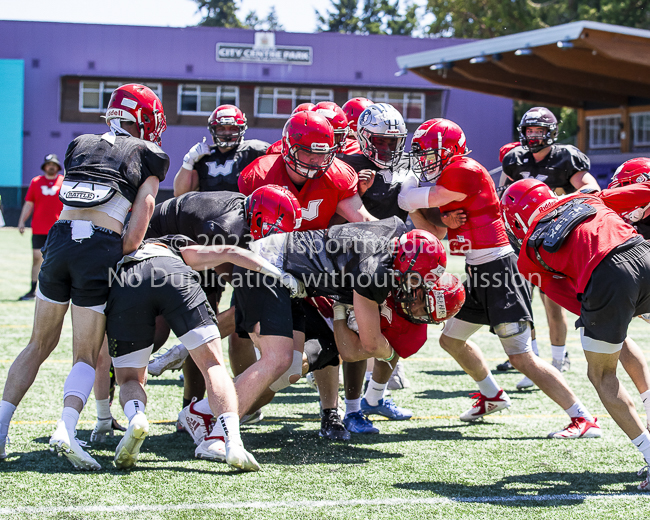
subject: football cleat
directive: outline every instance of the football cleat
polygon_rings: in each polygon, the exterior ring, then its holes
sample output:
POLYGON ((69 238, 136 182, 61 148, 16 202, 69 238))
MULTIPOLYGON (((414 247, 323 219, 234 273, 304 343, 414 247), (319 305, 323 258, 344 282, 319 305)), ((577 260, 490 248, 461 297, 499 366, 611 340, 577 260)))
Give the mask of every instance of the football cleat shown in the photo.
POLYGON ((412 385, 409 380, 406 376, 404 366, 400 359, 397 364, 388 382, 387 388, 391 390, 396 390, 408 388, 412 385))
POLYGON ((57 452, 58 456, 65 456, 76 469, 91 470, 97 470, 101 469, 101 465, 92 457, 84 451, 75 437, 70 435, 66 428, 65 424, 62 420, 58 420, 56 429, 49 442, 51 452, 57 452))
POLYGON ((240 426, 247 425, 252 425, 258 423, 264 419, 264 415, 261 408, 251 414, 247 414, 242 417, 240 421, 240 426))
POLYGON ((548 433, 548 438, 559 439, 593 438, 600 438, 602 435, 602 431, 597 422, 597 418, 594 418, 593 422, 581 417, 571 418, 571 423, 562 430, 555 432, 548 433))
POLYGON ((348 441, 351 437, 350 432, 347 431, 338 413, 337 409, 333 408, 329 409, 326 409, 321 412, 321 428, 319 436, 334 441, 348 441))
POLYGON ((261 468, 255 459, 253 455, 246 451, 243 445, 239 442, 232 440, 228 440, 225 444, 225 449, 226 455, 225 459, 228 465, 237 469, 244 471, 260 471, 261 468))
POLYGON ((131 420, 127 430, 117 447, 114 459, 115 466, 119 469, 130 469, 136 464, 140 449, 149 431, 149 425, 146 417, 144 413, 138 412, 131 420))
POLYGON ((517 390, 522 390, 534 387, 535 383, 530 379, 526 376, 524 376, 516 385, 517 390))
POLYGON ((570 370, 571 363, 570 361, 568 352, 565 352, 565 355, 563 360, 557 360, 553 359, 552 362, 552 366, 559 370, 560 372, 564 372, 570 370))
POLYGON ((343 423, 348 432, 362 434, 378 434, 379 431, 373 424, 361 411, 358 411, 347 414, 343 419, 343 423))
POLYGON ((312 389, 317 391, 318 389, 317 383, 314 376, 313 372, 310 372, 306 374, 305 379, 307 383, 312 389))
POLYGON ((224 462, 226 461, 226 448, 224 438, 220 436, 210 436, 204 438, 202 442, 198 446, 195 451, 195 457, 199 459, 214 460, 224 462))
POLYGON ((211 429, 211 422, 213 418, 213 414, 204 414, 195 410, 194 406, 196 402, 196 398, 193 398, 192 402, 179 413, 178 417, 178 421, 192 437, 196 445, 199 446, 209 433, 211 429))
POLYGON ((4 437, 0 442, 0 460, 7 458, 7 455, 6 448, 10 443, 9 437, 4 437))
POLYGON ((511 400, 501 388, 494 398, 489 398, 478 392, 471 394, 471 398, 476 399, 471 409, 460 415, 460 420, 468 422, 476 420, 482 417, 510 407, 511 405, 511 400))
POLYGON ((637 489, 643 491, 650 491, 650 465, 646 465, 640 469, 637 473, 638 476, 642 476, 645 472, 646 476, 645 478, 637 487, 637 489))
POLYGON ((497 371, 504 371, 515 370, 510 361, 511 360, 506 360, 506 361, 496 366, 497 371))
POLYGON ((30 291, 29 292, 19 298, 19 301, 29 301, 34 300, 36 296, 35 293, 36 292, 30 291))
POLYGON ((149 362, 148 369, 148 373, 153 376, 159 376, 167 370, 177 370, 181 368, 189 353, 183 344, 175 345, 164 353, 156 357, 149 362))
POLYGON ((371 406, 364 396, 361 401, 361 411, 367 415, 381 415, 391 420, 408 420, 413 416, 413 412, 407 409, 398 407, 391 398, 384 398, 380 400, 376 406, 371 406))

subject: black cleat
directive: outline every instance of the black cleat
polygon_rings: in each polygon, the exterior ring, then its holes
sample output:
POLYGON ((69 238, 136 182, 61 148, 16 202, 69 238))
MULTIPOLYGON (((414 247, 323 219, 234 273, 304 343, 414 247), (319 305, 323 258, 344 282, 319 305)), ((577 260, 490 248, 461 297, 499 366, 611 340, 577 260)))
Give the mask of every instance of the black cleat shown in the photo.
POLYGON ((27 301, 34 300, 35 298, 35 293, 31 291, 27 293, 19 298, 19 301, 27 301))
POLYGON ((504 371, 515 370, 515 369, 512 365, 509 360, 504 361, 506 362, 497 365, 496 369, 499 371, 504 371))
POLYGON ((323 409, 321 417, 321 428, 319 436, 334 441, 349 441, 351 438, 351 434, 346 429, 338 414, 337 409, 333 408, 329 409, 323 409))

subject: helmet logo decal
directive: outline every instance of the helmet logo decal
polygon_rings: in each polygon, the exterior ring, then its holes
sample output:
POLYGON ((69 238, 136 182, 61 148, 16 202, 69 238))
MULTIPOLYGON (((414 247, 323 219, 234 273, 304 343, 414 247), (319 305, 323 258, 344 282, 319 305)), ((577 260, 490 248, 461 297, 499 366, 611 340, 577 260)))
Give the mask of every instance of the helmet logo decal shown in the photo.
POLYGON ((121 105, 129 108, 134 109, 138 106, 136 101, 129 98, 124 97, 121 102, 121 105))
MULTIPOLYGON (((441 319, 446 318, 447 314, 446 303, 445 305, 444 291, 434 290, 433 292, 435 299, 435 306, 437 318, 441 319)), ((430 304, 433 307, 432 297, 429 294, 430 304)))
POLYGON ((317 143, 317 142, 311 144, 311 150, 315 152, 322 152, 327 153, 330 149, 330 148, 327 143, 317 143))
POLYGON ((235 118, 237 114, 235 110, 231 108, 225 108, 218 111, 217 112, 217 118, 226 117, 230 117, 235 118))

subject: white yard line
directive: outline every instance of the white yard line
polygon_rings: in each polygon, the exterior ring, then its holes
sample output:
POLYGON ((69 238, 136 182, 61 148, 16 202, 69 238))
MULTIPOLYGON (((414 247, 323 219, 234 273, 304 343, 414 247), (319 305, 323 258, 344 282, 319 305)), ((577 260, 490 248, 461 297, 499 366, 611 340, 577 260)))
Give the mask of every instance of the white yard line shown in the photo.
POLYGON ((529 502, 585 501, 598 500, 636 500, 640 498, 646 498, 650 504, 650 493, 630 493, 628 494, 584 494, 534 495, 516 495, 489 497, 454 497, 408 498, 341 500, 257 502, 232 502, 181 504, 159 504, 145 505, 141 504, 127 505, 49 507, 30 507, 0 508, 0 515, 9 515, 26 514, 31 515, 69 513, 110 513, 155 512, 199 510, 245 509, 262 510, 283 508, 299 509, 312 508, 338 508, 362 506, 390 506, 452 504, 463 503, 488 503, 493 504, 522 501, 529 502))

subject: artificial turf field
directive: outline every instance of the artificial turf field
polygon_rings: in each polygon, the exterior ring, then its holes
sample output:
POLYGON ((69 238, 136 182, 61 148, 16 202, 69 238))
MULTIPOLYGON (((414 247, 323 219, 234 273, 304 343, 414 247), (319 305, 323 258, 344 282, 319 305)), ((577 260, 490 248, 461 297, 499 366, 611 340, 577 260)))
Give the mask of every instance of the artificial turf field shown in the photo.
MULTIPOLYGON (((104 467, 97 473, 82 473, 48 451, 48 441, 61 411, 64 379, 71 366, 71 327, 67 319, 59 347, 42 367, 35 383, 15 413, 10 432, 9 458, 0 462, 0 518, 137 519, 143 518, 368 519, 510 519, 637 518, 650 512, 650 494, 638 493, 636 471, 643 465, 642 457, 606 413, 586 376, 586 367, 577 332, 570 330, 568 344, 572 365, 565 377, 584 404, 598 417, 605 434, 601 439, 550 441, 545 435, 568 424, 567 415, 539 390, 516 392, 520 373, 494 373, 513 401, 512 407, 475 424, 462 423, 457 416, 471 405, 468 394, 477 390, 473 382, 438 345, 439 327, 430 326, 428 343, 405 364, 412 387, 392 393, 397 404, 414 410, 415 418, 406 422, 376 421, 380 435, 354 435, 350 443, 333 443, 320 439, 317 394, 303 381, 282 392, 264 409, 265 421, 243 429, 242 438, 264 469, 258 473, 239 473, 222 464, 193 459, 194 445, 189 435, 175 433, 175 423, 182 399, 182 385, 176 372, 149 379, 147 413, 151 427, 136 468, 129 472, 115 470, 112 460, 119 436, 87 449, 104 467)), ((13 228, 0 229, 0 386, 4 383, 11 362, 29 340, 35 303, 15 301, 28 289, 31 260, 31 240, 13 228)), ((491 368, 506 359, 500 345, 485 329, 472 338, 481 346, 491 368)), ((541 356, 550 361, 548 332, 541 303, 536 294, 534 305, 541 356)), ((80 419, 78 438, 88 441, 94 422, 95 404, 92 396, 80 419)), ((635 319, 630 332, 650 359, 649 325, 635 319)), ((618 373, 643 415, 640 397, 621 368, 618 373)), ((462 261, 452 258, 447 271, 462 273, 462 261)), ((127 422, 117 402, 111 410, 123 425, 127 422)))

